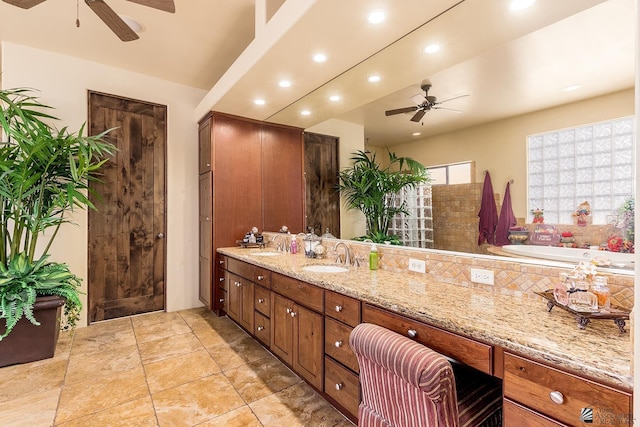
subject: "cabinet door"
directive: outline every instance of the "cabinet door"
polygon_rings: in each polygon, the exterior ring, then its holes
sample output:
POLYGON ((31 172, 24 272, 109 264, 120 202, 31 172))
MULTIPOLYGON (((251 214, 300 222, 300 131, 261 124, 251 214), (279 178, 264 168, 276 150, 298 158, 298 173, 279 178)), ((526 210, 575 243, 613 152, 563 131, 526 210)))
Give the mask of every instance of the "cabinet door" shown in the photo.
POLYGON ((211 146, 211 119, 212 118, 208 117, 200 123, 199 128, 199 174, 202 174, 206 172, 211 171, 212 167, 211 162, 212 162, 211 153, 212 153, 211 146))
POLYGON ((201 257, 199 259, 199 299, 205 306, 211 308, 211 260, 201 257))
POLYGON ((270 338, 270 348, 272 352, 278 356, 291 366, 293 362, 293 318, 290 314, 294 304, 289 300, 277 294, 273 293, 271 299, 270 338))
POLYGON ((209 172, 204 174, 200 175, 199 182, 199 255, 200 259, 199 278, 199 300, 211 309, 212 265, 213 257, 211 252, 212 232, 212 205, 211 201, 212 193, 212 174, 209 172))
POLYGON ((243 279, 238 276, 233 274, 229 274, 229 279, 227 299, 227 315, 234 320, 239 323, 241 318, 242 290, 241 291, 242 283, 243 279))
POLYGON ((248 332, 249 330, 252 334, 254 330, 254 283, 246 281, 247 280, 243 279, 240 289, 242 295, 242 299, 240 307, 240 323, 248 332))
POLYGON ((293 326, 293 369, 319 390, 322 391, 323 387, 324 335, 324 317, 299 305, 295 305, 292 318, 294 319, 293 326))

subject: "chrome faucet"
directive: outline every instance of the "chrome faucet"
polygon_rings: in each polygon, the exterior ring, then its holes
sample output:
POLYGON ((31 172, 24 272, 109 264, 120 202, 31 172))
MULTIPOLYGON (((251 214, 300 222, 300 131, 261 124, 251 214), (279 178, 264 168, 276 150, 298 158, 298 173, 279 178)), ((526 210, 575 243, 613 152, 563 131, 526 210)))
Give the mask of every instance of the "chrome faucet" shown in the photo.
POLYGON ((280 241, 276 242, 276 247, 277 251, 287 251, 288 247, 287 246, 287 240, 284 234, 276 234, 272 237, 271 241, 273 242, 277 240, 279 240, 280 241))
POLYGON ((337 257, 336 262, 338 263, 342 263, 341 257, 340 256, 337 252, 338 247, 341 246, 344 248, 344 262, 343 264, 348 266, 351 265, 351 257, 352 259, 350 248, 343 242, 337 242, 333 249, 333 252, 337 254, 337 257))

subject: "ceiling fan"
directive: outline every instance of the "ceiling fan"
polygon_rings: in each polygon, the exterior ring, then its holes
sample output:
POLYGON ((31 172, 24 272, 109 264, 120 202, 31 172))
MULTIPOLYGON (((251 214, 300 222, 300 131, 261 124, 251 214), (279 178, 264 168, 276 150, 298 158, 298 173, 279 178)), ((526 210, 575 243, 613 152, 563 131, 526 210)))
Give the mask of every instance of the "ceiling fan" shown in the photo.
POLYGON ((414 106, 390 110, 385 111, 385 115, 388 116, 412 112, 416 112, 410 120, 414 122, 419 122, 427 112, 433 109, 445 109, 451 111, 460 113, 462 111, 441 106, 440 104, 456 99, 468 96, 470 95, 461 95, 453 97, 440 101, 438 101, 436 97, 428 94, 432 84, 423 84, 421 87, 425 94, 418 94, 410 98, 416 105, 414 106))
MULTIPOLYGON (((106 4, 104 0, 84 0, 85 2, 98 17, 123 41, 131 41, 140 38, 113 9, 106 4)), ((171 13, 175 13, 175 6, 173 0, 126 0, 128 1, 171 13)), ((1 0, 7 3, 25 9, 31 8, 47 0, 1 0)))

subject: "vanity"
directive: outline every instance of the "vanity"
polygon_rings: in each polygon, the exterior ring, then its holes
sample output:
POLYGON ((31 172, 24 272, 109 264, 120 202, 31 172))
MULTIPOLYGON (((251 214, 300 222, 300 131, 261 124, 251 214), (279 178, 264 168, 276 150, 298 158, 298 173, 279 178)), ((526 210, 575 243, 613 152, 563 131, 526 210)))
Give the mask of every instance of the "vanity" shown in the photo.
POLYGON ((377 324, 399 333, 478 370, 503 380, 503 417, 505 426, 534 426, 631 425, 633 375, 631 371, 631 344, 628 331, 621 336, 614 322, 594 322, 585 330, 577 329, 572 315, 561 311, 547 312, 544 302, 446 283, 449 279, 437 275, 351 267, 342 272, 307 271, 308 265, 335 265, 330 261, 305 258, 302 254, 292 255, 287 252, 264 255, 265 249, 221 248, 219 252, 219 291, 223 308, 231 318, 299 375, 330 402, 351 419, 356 420, 360 395, 357 361, 348 344, 349 333, 358 323, 365 322, 377 324))

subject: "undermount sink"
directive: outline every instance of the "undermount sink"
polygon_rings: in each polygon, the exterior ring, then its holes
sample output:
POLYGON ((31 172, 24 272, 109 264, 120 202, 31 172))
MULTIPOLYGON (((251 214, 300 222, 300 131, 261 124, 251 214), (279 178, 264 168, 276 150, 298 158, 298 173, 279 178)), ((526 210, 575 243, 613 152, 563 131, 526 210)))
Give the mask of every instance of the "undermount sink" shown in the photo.
POLYGON ((261 251, 259 252, 252 252, 251 255, 256 256, 262 256, 266 257, 271 256, 277 256, 281 254, 280 252, 270 251, 261 251))
POLYGON ((306 266, 301 269, 308 272, 327 273, 340 273, 349 271, 348 268, 338 266, 334 265, 309 265, 311 266, 306 266))

